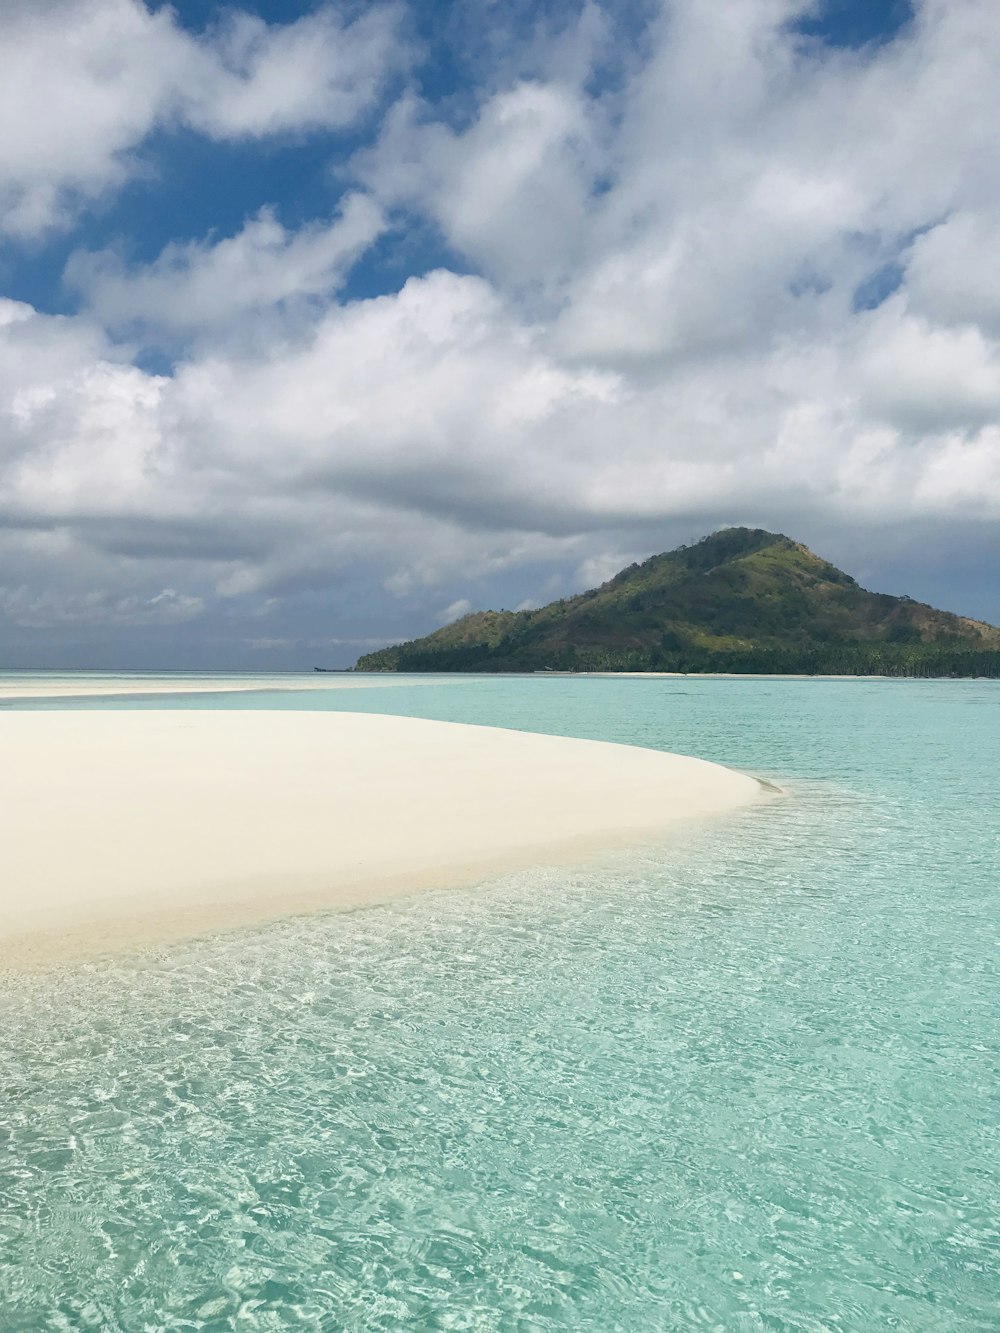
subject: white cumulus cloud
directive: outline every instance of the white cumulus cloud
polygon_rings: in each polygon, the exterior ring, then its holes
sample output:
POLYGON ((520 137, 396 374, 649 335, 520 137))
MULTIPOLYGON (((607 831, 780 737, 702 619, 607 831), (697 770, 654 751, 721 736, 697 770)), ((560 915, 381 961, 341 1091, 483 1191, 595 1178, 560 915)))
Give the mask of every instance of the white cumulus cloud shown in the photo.
POLYGON ((186 126, 215 139, 252 139, 283 132, 345 128, 372 108, 388 71, 407 59, 396 29, 397 11, 377 6, 348 23, 328 4, 291 23, 272 26, 240 10, 220 10, 217 23, 199 36, 182 28, 169 6, 151 12, 141 0, 8 0, 0 9, 0 231, 30 239, 51 226, 69 224, 79 203, 118 186, 139 169, 137 154, 153 129, 186 126))
POLYGON ((148 266, 129 266, 115 252, 75 253, 67 268, 67 281, 83 295, 89 312, 107 329, 123 335, 137 330, 148 337, 217 334, 248 317, 270 315, 319 298, 329 298, 341 286, 351 266, 384 229, 383 212, 366 196, 352 193, 343 203, 339 217, 328 224, 314 223, 290 233, 269 208, 264 208, 234 236, 217 240, 171 244, 148 266))

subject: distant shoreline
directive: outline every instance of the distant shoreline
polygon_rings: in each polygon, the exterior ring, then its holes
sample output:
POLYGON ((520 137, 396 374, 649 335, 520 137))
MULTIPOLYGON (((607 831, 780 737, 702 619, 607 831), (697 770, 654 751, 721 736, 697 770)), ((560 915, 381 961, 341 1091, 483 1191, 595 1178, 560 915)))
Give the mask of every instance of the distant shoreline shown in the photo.
POLYGON ((382 671, 360 672, 347 669, 335 672, 262 673, 255 678, 246 673, 141 673, 123 672, 118 677, 104 670, 65 672, 26 671, 0 674, 0 710, 16 708, 20 701, 30 705, 48 700, 69 702, 74 699, 164 697, 174 696, 326 691, 439 685, 490 679, 569 679, 773 681, 856 681, 860 683, 903 680, 944 683, 959 681, 997 681, 995 676, 921 676, 790 673, 552 671, 514 672, 408 672, 382 671))
POLYGON ((925 675, 837 673, 753 673, 731 672, 588 671, 564 671, 544 669, 533 671, 433 672, 377 671, 355 672, 358 676, 374 677, 405 677, 409 679, 460 677, 464 679, 490 678, 633 679, 672 679, 687 680, 710 679, 743 680, 887 681, 936 681, 940 682, 1000 680, 1000 677, 989 676, 925 675))
POLYGON ((535 674, 556 674, 619 678, 715 679, 750 680, 882 681, 931 681, 950 682, 962 680, 995 680, 999 678, 988 676, 932 676, 842 673, 769 673, 701 672, 682 673, 678 672, 601 672, 557 673, 544 672, 535 674))

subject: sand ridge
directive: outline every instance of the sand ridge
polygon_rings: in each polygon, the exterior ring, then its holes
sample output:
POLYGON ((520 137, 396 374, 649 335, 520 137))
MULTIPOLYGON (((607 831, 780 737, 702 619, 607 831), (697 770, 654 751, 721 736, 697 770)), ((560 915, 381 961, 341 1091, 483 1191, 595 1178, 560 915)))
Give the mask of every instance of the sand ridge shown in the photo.
POLYGON ((581 860, 601 850, 660 835, 673 826, 767 798, 757 779, 701 760, 635 747, 395 716, 342 712, 167 710, 114 710, 0 711, 0 962, 25 957, 72 956, 314 910, 355 906, 420 888, 469 883, 533 864, 581 860))

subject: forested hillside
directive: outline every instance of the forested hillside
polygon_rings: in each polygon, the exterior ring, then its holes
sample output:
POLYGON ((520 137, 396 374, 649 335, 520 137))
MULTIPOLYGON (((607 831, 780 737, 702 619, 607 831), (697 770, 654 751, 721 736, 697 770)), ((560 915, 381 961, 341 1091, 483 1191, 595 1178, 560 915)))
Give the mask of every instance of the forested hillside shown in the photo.
POLYGON ((866 591, 850 576, 790 538, 758 529, 733 528, 627 568, 598 588, 529 612, 475 612, 425 637, 363 656, 355 666, 358 671, 592 671, 597 670, 941 676, 1000 676, 1000 629, 902 597, 866 591))

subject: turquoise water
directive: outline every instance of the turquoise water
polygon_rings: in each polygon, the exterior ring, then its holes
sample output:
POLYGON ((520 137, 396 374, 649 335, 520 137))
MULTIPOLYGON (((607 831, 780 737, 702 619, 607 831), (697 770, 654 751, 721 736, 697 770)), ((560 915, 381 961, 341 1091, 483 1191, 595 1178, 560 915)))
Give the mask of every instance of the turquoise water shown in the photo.
POLYGON ((0 1330, 524 1330, 1000 1330, 1000 823, 994 780, 1000 753, 1000 688, 995 683, 482 679, 303 695, 204 696, 181 706, 343 708, 448 718, 627 741, 702 754, 780 781, 789 797, 709 827, 681 852, 634 852, 584 870, 534 871, 469 891, 428 894, 376 909, 292 922, 0 985, 0 1330))

